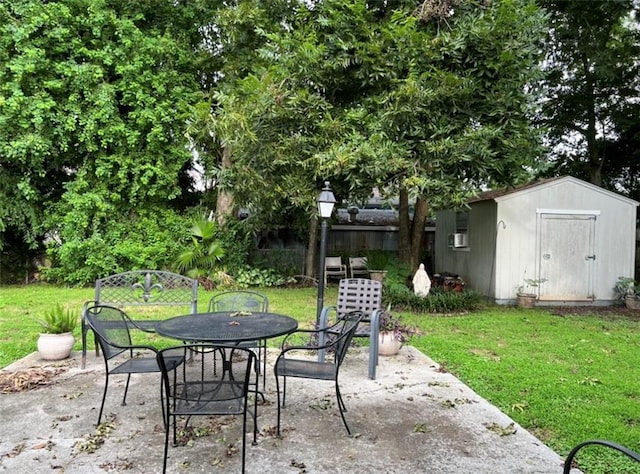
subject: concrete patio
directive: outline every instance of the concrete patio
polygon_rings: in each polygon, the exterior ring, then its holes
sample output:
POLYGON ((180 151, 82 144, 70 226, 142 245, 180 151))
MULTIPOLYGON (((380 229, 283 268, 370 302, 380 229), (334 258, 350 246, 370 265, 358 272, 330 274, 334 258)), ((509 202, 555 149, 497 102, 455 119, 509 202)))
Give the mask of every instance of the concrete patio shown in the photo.
MULTIPOLYGON (((275 438, 276 410, 275 384, 271 371, 267 375, 266 403, 258 409, 259 440, 255 447, 247 436, 247 473, 334 473, 338 472, 423 473, 528 473, 562 473, 563 459, 533 436, 450 374, 441 372, 436 363, 412 347, 404 347, 398 356, 381 357, 377 381, 367 378, 367 354, 358 348, 351 348, 341 371, 340 384, 348 410, 347 417, 356 436, 348 437, 339 416, 332 383, 294 379, 288 381, 287 406, 283 411, 283 439, 275 438)), ((95 426, 104 382, 103 359, 90 355, 87 370, 80 370, 79 354, 64 362, 44 364, 35 353, 2 371, 13 371, 16 379, 32 370, 60 369, 52 383, 34 389, 0 394, 2 433, 0 437, 0 471, 16 473, 54 472, 68 474, 117 472, 154 473, 161 471, 164 435, 159 397, 159 378, 155 375, 137 375, 132 378, 127 407, 120 404, 125 377, 113 377, 105 408, 109 423, 98 431, 95 426)), ((170 446, 168 473, 240 472, 240 420, 200 417, 191 421, 192 426, 206 426, 198 437, 179 447, 170 446)), ((271 365, 275 356, 273 352, 269 354, 271 365)))

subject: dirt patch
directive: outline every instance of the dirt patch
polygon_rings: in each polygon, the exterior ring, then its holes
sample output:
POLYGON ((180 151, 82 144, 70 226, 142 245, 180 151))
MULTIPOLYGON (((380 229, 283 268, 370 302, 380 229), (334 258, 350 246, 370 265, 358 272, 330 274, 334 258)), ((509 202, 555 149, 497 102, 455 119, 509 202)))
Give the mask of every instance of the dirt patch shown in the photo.
POLYGON ((627 319, 640 320, 640 310, 636 310, 630 309, 624 306, 561 306, 557 307, 549 308, 550 313, 559 316, 584 315, 594 315, 609 319, 627 319))

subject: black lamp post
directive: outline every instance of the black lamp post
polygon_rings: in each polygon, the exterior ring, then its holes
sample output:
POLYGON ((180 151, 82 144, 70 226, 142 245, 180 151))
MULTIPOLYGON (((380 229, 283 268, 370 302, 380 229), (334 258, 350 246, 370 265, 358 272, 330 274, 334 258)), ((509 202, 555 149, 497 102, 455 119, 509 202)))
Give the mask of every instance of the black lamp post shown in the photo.
POLYGON ((328 180, 325 185, 320 194, 317 201, 319 214, 322 220, 321 227, 320 253, 318 261, 318 299, 317 304, 316 327, 319 325, 321 311, 323 307, 324 291, 324 263, 326 256, 326 243, 328 227, 328 220, 331 216, 336 200, 330 188, 328 180))

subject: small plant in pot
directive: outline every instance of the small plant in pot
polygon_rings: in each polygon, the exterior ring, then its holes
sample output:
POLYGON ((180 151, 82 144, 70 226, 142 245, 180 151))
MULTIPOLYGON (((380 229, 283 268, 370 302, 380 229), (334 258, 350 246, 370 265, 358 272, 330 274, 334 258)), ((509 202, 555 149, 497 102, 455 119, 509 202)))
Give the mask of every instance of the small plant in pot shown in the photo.
POLYGON ((517 297, 517 303, 519 307, 529 308, 533 308, 538 297, 536 288, 546 281, 546 279, 529 279, 525 278, 523 283, 516 287, 517 297))
POLYGON ((56 306, 46 311, 39 323, 42 329, 37 342, 38 351, 41 357, 46 360, 61 360, 69 357, 71 353, 75 341, 73 333, 78 323, 78 317, 77 313, 63 308, 59 303, 56 306))
POLYGON ((387 309, 379 315, 379 355, 394 355, 398 353, 404 343, 407 342, 412 335, 416 334, 417 330, 413 327, 406 324, 401 317, 387 309))
POLYGON ((391 259, 389 252, 382 250, 369 250, 366 254, 367 265, 371 279, 382 282, 387 274, 386 268, 389 266, 391 259))
POLYGON ((614 288, 617 294, 618 299, 622 300, 628 308, 636 310, 640 308, 640 284, 630 277, 619 277, 614 288))

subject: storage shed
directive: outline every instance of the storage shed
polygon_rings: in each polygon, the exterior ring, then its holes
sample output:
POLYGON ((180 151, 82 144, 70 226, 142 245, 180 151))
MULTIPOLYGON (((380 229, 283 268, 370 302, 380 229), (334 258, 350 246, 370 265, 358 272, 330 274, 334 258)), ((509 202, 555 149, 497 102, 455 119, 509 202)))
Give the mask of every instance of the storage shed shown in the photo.
POLYGON ((614 286, 619 276, 634 276, 637 202, 573 177, 553 178, 506 190, 485 192, 469 202, 469 207, 460 211, 450 210, 439 212, 436 219, 435 271, 458 273, 466 282, 468 286, 501 304, 514 303, 519 285, 538 295, 538 304, 586 304, 607 305, 615 301, 614 286), (526 281, 538 283, 537 286, 526 285, 526 281))

